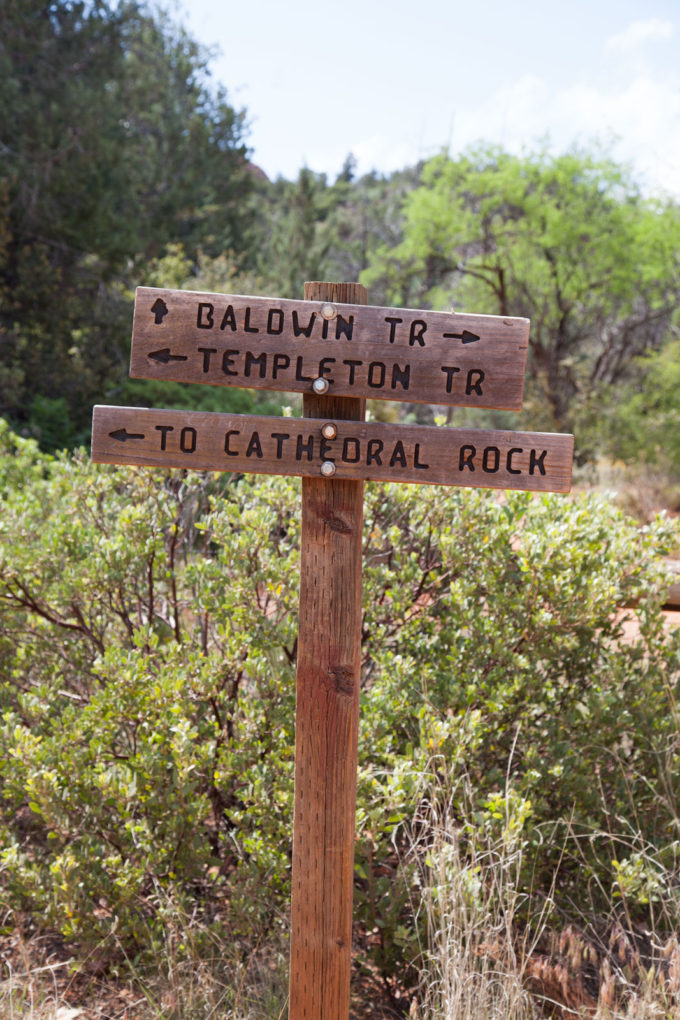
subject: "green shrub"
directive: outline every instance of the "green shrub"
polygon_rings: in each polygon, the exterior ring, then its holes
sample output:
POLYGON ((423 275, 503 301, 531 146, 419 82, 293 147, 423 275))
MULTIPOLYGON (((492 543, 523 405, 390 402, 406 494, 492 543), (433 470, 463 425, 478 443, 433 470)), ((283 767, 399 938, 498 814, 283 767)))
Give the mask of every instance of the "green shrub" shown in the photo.
MULTIPOLYGON (((300 490, 296 480, 95 467, 81 455, 49 457, 3 430, 0 434, 0 827, 0 880, 7 903, 87 947, 106 940, 126 953, 153 950, 176 908, 209 933, 221 930, 246 947, 262 929, 285 924, 290 875, 300 490)), ((363 678, 356 867, 358 935, 386 976, 413 962, 419 944, 412 898, 418 869, 400 857, 404 827, 426 792, 434 761, 459 762, 475 792, 474 824, 494 839, 510 826, 523 846, 523 889, 548 895, 556 869, 561 911, 586 904, 598 909, 615 894, 631 914, 643 918, 654 908, 654 882, 640 872, 636 850, 674 861, 677 846, 678 726, 676 703, 680 670, 679 634, 665 632, 659 606, 665 577, 658 558, 678 536, 663 518, 641 530, 602 498, 558 498, 368 485, 365 508, 363 678), (627 837, 615 862, 603 854, 595 834, 616 831, 627 837), (623 641, 624 607, 636 602, 640 632, 623 641), (564 850, 568 832, 577 851, 564 850)))

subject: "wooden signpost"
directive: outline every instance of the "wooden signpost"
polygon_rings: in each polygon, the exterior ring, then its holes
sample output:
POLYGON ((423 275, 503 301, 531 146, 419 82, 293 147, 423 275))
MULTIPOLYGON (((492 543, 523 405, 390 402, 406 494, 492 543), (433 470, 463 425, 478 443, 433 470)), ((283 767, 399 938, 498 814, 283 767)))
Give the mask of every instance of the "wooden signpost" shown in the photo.
POLYGON ((303 419, 96 406, 93 415, 92 459, 99 462, 302 476, 302 531, 297 676, 295 786, 291 916, 289 1020, 347 1020, 349 1013, 361 628, 361 550, 364 479, 563 492, 570 490, 573 435, 389 425, 365 422, 365 398, 510 409, 521 408, 529 331, 528 319, 369 307, 365 289, 358 284, 307 283, 303 301, 139 288, 136 297, 130 374, 136 377, 303 392, 303 419))

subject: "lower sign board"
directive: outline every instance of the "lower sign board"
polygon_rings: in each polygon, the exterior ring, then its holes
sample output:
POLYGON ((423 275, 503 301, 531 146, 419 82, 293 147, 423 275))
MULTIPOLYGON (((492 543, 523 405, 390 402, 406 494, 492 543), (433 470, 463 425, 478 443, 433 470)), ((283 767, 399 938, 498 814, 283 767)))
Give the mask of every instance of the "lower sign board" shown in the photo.
POLYGON ((155 288, 140 288, 136 291, 130 369, 131 377, 308 393, 320 382, 333 395, 409 402, 516 410, 521 409, 529 338, 529 319, 518 317, 463 314, 168 290, 155 288))
POLYGON ((391 425, 355 421, 273 417, 109 406, 96 406, 93 413, 92 458, 95 462, 219 471, 359 479, 394 482, 425 483, 467 487, 562 492, 570 490, 574 437, 562 434, 391 425))

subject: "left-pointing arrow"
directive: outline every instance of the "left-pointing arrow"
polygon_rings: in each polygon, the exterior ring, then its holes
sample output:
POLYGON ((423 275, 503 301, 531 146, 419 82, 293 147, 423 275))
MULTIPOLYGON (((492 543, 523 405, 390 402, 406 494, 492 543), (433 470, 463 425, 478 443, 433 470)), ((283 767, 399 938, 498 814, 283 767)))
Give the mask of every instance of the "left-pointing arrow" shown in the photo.
POLYGON ((183 361, 188 360, 188 357, 183 355, 175 355, 170 352, 170 348, 166 347, 149 353, 147 357, 161 363, 166 364, 172 361, 183 361))
POLYGON ((128 440, 140 440, 145 438, 145 434, 132 433, 128 432, 124 427, 109 433, 109 436, 121 442, 125 442, 128 440))

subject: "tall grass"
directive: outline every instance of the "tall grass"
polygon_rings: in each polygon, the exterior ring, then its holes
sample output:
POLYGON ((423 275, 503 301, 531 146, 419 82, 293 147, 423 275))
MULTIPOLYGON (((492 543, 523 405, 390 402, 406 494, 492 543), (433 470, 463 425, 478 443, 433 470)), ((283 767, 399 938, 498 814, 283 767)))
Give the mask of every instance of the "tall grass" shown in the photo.
POLYGON ((519 891, 519 873, 522 866, 523 848, 518 814, 522 806, 506 796, 501 832, 485 832, 472 822, 472 796, 466 779, 459 779, 450 786, 450 771, 445 762, 433 762, 430 787, 415 817, 413 851, 421 862, 421 895, 420 910, 424 911, 427 935, 418 1005, 411 1012, 421 1020, 535 1020, 538 1015, 525 983, 525 961, 532 955, 534 935, 528 943, 518 936, 518 915, 524 898, 519 891))
POLYGON ((124 953, 113 932, 87 959, 57 959, 61 947, 36 935, 25 940, 18 929, 0 945, 0 1020, 185 1020, 283 1020, 287 1015, 287 944, 283 931, 263 932, 257 944, 247 945, 220 932, 210 932, 176 903, 167 902, 165 914, 167 921, 164 938, 154 959, 145 958, 144 964, 124 953))
MULTIPOLYGON (((548 1017, 564 1020, 680 1020, 680 942, 668 930, 680 931, 676 874, 665 873, 658 882, 669 891, 665 902, 659 904, 659 931, 638 929, 626 923, 626 907, 621 902, 609 917, 583 916, 560 929, 555 927, 554 884, 549 896, 538 900, 521 891, 520 875, 526 876, 525 844, 522 829, 523 801, 514 794, 509 782, 496 802, 495 824, 480 823, 480 813, 473 808, 472 790, 460 770, 438 760, 424 781, 424 794, 413 824, 412 852, 420 864, 419 910, 423 911, 428 944, 423 949, 420 987, 410 1013, 415 1020, 537 1020, 548 1017)), ((600 832, 590 838, 620 845, 622 837, 600 832)), ((576 836, 567 828, 562 847, 571 854, 576 836)), ((645 864, 659 870, 659 862, 649 849, 645 864)))

